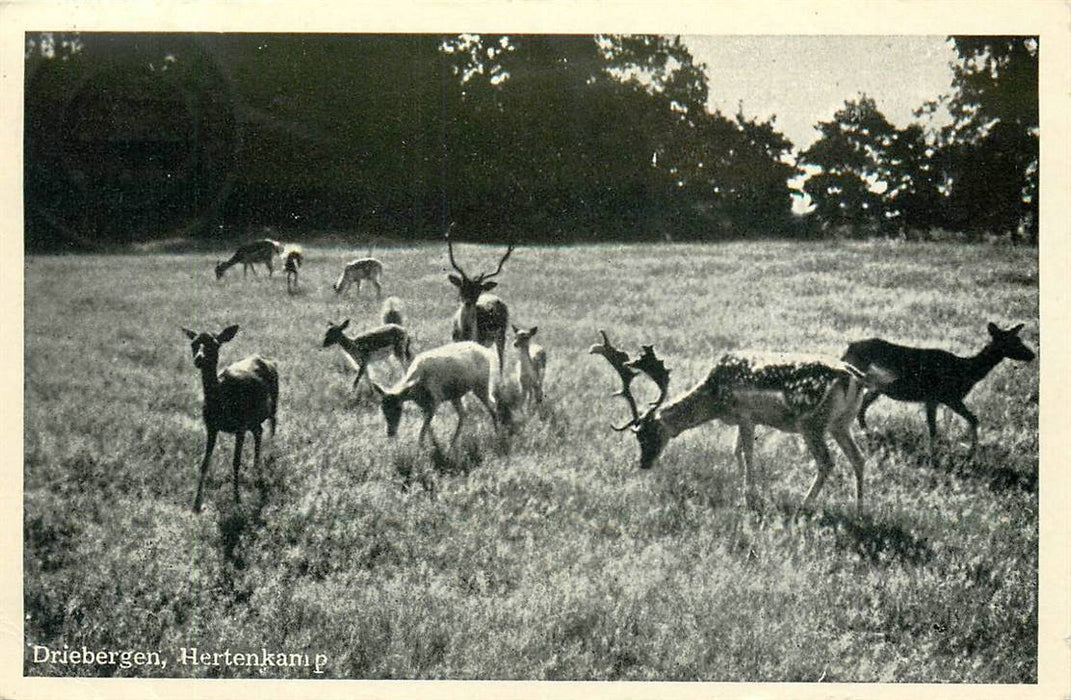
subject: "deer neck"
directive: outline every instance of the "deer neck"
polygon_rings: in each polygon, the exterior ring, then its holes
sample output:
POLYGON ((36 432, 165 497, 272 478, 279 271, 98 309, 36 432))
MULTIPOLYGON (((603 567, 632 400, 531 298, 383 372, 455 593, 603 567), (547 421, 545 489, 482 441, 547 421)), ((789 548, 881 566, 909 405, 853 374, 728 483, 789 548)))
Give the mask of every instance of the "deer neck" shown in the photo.
POLYGON ((360 350, 356 342, 352 339, 340 333, 339 346, 356 362, 361 363, 362 359, 360 350))
POLYGON ((658 413, 656 419, 660 424, 669 437, 674 437, 685 431, 719 417, 719 413, 716 402, 712 400, 711 392, 705 383, 701 383, 683 395, 675 399, 661 408, 658 413))
POLYGON ((216 363, 204 363, 200 368, 203 389, 206 402, 217 392, 220 383, 217 372, 218 368, 218 362, 216 363))
POLYGON ((969 378, 972 382, 972 386, 986 376, 1004 359, 1004 355, 999 352, 992 344, 988 344, 977 354, 968 360, 970 369, 969 378))

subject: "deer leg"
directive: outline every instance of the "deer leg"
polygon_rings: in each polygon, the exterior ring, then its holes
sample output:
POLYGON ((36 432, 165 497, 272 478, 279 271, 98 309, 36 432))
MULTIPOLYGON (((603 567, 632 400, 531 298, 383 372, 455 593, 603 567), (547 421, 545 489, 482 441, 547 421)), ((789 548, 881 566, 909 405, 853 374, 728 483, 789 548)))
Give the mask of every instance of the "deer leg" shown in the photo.
POLYGON ((358 277, 355 282, 355 294, 359 296, 362 280, 358 277))
POLYGON ((376 288, 376 297, 377 299, 381 298, 381 286, 378 280, 374 278, 370 279, 370 281, 376 288))
POLYGON ((928 447, 930 459, 933 460, 936 441, 937 429, 936 421, 937 413, 937 404, 933 402, 927 402, 925 405, 926 418, 928 431, 928 447))
POLYGON ((851 434, 847 426, 844 426, 831 430, 833 437, 850 462, 854 471, 856 480, 856 505, 857 511, 860 515, 863 509, 864 477, 865 458, 851 434))
POLYGON ((235 445, 233 461, 234 497, 235 504, 240 503, 239 488, 239 474, 242 450, 244 443, 244 431, 240 429, 235 434, 235 445))
POLYGON ((868 428, 866 424, 865 415, 870 405, 883 395, 879 392, 873 391, 867 391, 861 403, 857 416, 860 427, 867 431, 868 428))
POLYGON ((735 451, 739 467, 741 467, 744 474, 744 480, 745 500, 749 508, 757 508, 756 491, 754 481, 754 466, 753 453, 755 434, 755 429, 753 424, 746 422, 742 422, 739 427, 736 447, 735 451))
POLYGON ((354 389, 357 389, 360 381, 365 375, 366 373, 367 364, 363 362, 359 363, 358 374, 353 384, 354 389))
POLYGON ((261 447, 262 429, 260 424, 250 431, 253 433, 254 444, 254 469, 259 472, 261 456, 261 447))
POLYGON ((489 393, 475 392, 478 399, 485 407, 487 409, 492 421, 495 430, 497 433, 499 427, 497 413, 497 401, 489 393))
POLYGON ((458 417, 457 425, 450 442, 450 448, 452 451, 459 434, 464 421, 464 411, 461 398, 451 400, 458 417))
POLYGON ((209 429, 207 433, 205 452, 200 466, 200 470, 197 488, 193 508, 194 512, 200 512, 202 503, 202 496, 203 484, 207 474, 217 438, 217 431, 209 429))
POLYGON ((422 445, 426 436, 430 436, 431 441, 434 447, 438 450, 440 448, 431 426, 432 418, 434 417, 436 406, 432 406, 429 408, 422 408, 424 419, 418 439, 418 445, 422 445))
POLYGON ((971 432, 971 446, 968 454, 968 458, 973 458, 978 445, 978 418, 963 404, 961 400, 947 403, 946 405, 952 410, 963 418, 968 422, 971 432))
POLYGON ((804 433, 805 441, 816 462, 817 468, 817 473, 802 503, 801 510, 808 509, 820 491, 833 466, 832 459, 823 434, 816 431, 809 431, 804 433))
POLYGON ((267 267, 269 271, 269 277, 273 276, 273 265, 270 259, 269 259, 266 264, 267 267))

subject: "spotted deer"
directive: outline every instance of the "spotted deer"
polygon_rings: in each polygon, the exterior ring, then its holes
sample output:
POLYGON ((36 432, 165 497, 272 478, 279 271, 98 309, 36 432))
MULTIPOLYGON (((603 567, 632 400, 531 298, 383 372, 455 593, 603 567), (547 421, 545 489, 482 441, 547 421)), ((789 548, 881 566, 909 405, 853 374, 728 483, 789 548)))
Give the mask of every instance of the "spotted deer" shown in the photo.
POLYGON ((520 329, 513 324, 514 339, 513 344, 518 351, 518 363, 516 373, 516 382, 520 386, 523 404, 529 404, 534 401, 537 405, 543 402, 543 382, 546 370, 547 356, 546 351, 539 345, 530 341, 538 331, 538 327, 533 327, 526 329, 520 329))
POLYGON ((978 418, 962 403, 968 393, 1005 358, 1028 363, 1036 356, 1019 338, 1022 323, 1004 331, 991 322, 987 327, 990 339, 980 352, 970 357, 961 357, 940 349, 917 348, 899 345, 877 338, 850 343, 842 358, 867 374, 884 377, 883 387, 870 389, 866 394, 858 411, 858 420, 861 427, 867 428, 865 416, 869 407, 883 395, 898 401, 924 403, 928 430, 928 447, 932 457, 936 435, 936 414, 938 405, 946 406, 967 421, 971 434, 970 458, 974 456, 978 442, 978 418))
POLYGON ((217 334, 181 329, 191 341, 194 366, 200 370, 204 397, 202 413, 207 436, 193 508, 196 513, 201 510, 203 487, 219 431, 235 435, 233 463, 234 501, 239 504, 239 472, 245 433, 251 432, 254 439, 254 468, 259 469, 261 449, 262 422, 268 420, 274 438, 279 394, 278 365, 272 360, 256 354, 230 365, 217 374, 220 346, 232 340, 240 326, 232 325, 217 334))
POLYGON ((640 469, 652 468, 670 439, 687 430, 714 420, 739 427, 734 457, 744 472, 746 500, 750 508, 755 506, 753 451, 756 424, 802 435, 817 465, 817 472, 800 509, 809 509, 834 465, 826 441, 826 433, 831 434, 851 464, 855 475, 856 510, 862 512, 864 488, 864 458, 850 432, 850 424, 856 414, 863 394, 862 374, 845 362, 817 356, 751 352, 727 352, 719 358, 703 380, 683 395, 663 405, 668 393, 670 372, 649 345, 636 360, 612 346, 605 332, 600 330, 604 342, 591 346, 589 353, 602 355, 618 374, 623 387, 615 394, 624 397, 633 418, 614 430, 632 429, 640 445, 640 469), (630 388, 631 382, 641 372, 659 387, 659 397, 641 415, 630 388))
POLYGON ((273 261, 275 256, 282 253, 284 247, 282 243, 269 238, 265 238, 239 247, 232 257, 226 261, 218 261, 215 267, 215 273, 217 280, 222 278, 228 268, 238 264, 243 264, 243 277, 247 276, 248 270, 252 269, 256 276, 256 271, 254 264, 265 264, 271 277, 273 273, 273 261))
POLYGON ((472 392, 487 409, 497 432, 498 426, 498 389, 499 371, 495 352, 471 340, 448 344, 417 355, 410 365, 405 377, 394 387, 386 390, 373 382, 373 388, 381 396, 381 406, 386 422, 388 438, 396 436, 404 404, 410 401, 416 403, 423 413, 423 422, 417 444, 422 444, 426 436, 430 436, 433 446, 440 448, 430 425, 438 405, 445 401, 451 402, 459 418, 449 446, 454 446, 463 424, 465 415, 461 398, 472 392))
POLYGON ((454 257, 449 229, 446 235, 450 263, 457 273, 448 275, 448 279, 458 290, 461 303, 452 320, 452 337, 453 341, 471 340, 486 346, 494 344, 497 348, 500 373, 504 362, 504 352, 509 316, 508 307, 499 297, 488 292, 497 286, 497 282, 487 281, 501 273, 503 265, 514 250, 514 244, 510 243, 506 252, 499 261, 495 271, 490 273, 482 273, 470 278, 457 263, 454 257))
POLYGON ((383 264, 377 259, 370 257, 355 259, 347 264, 333 287, 335 292, 340 295, 346 291, 350 285, 356 284, 356 292, 359 296, 362 281, 367 281, 375 287, 377 299, 381 297, 382 289, 380 281, 384 270, 383 264))
POLYGON ((406 369, 412 358, 410 347, 410 338, 407 332, 402 326, 395 324, 385 324, 361 333, 354 337, 348 337, 342 332, 349 326, 350 320, 346 319, 340 324, 328 323, 328 328, 322 344, 323 349, 337 344, 359 371, 353 384, 354 388, 358 387, 361 379, 365 378, 371 388, 372 382, 366 370, 370 362, 387 359, 392 356, 406 369))

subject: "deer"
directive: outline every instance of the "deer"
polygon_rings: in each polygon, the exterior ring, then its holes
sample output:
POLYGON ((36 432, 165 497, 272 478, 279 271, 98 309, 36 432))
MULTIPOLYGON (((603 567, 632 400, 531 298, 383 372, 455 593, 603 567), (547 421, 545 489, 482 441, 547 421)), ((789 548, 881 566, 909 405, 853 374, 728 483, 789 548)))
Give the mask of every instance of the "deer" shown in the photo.
POLYGON ((885 375, 885 381, 881 389, 870 389, 863 399, 857 415, 859 425, 866 431, 866 411, 882 395, 897 401, 924 403, 928 430, 928 449, 932 458, 936 436, 936 417, 938 405, 944 405, 963 418, 969 426, 972 439, 967 458, 974 457, 978 443, 978 418, 962 403, 968 393, 1004 359, 1026 362, 1032 361, 1035 355, 1018 336, 1023 324, 1005 330, 990 322, 987 326, 989 341, 976 355, 961 357, 940 349, 918 348, 895 344, 879 338, 874 338, 850 343, 843 356, 845 361, 867 373, 885 375))
POLYGON ((499 370, 495 353, 481 344, 469 340, 451 343, 422 353, 414 358, 404 378, 389 390, 373 382, 373 388, 380 397, 382 411, 385 418, 388 438, 396 437, 404 404, 410 401, 416 403, 423 413, 423 422, 417 443, 421 446, 428 435, 436 450, 441 449, 430 424, 439 404, 445 401, 451 402, 459 419, 450 442, 450 450, 454 447, 465 417, 461 398, 472 392, 485 407, 490 415, 494 429, 498 431, 497 403, 499 370))
POLYGON ((365 377, 371 387, 372 381, 366 369, 371 361, 388 359, 392 355, 405 369, 412 360, 409 335, 402 326, 395 324, 385 324, 363 332, 352 338, 345 335, 343 331, 349 326, 350 320, 346 319, 340 324, 329 323, 321 349, 337 345, 342 349, 359 372, 352 386, 357 389, 361 380, 365 377))
POLYGON ((353 260, 344 267, 343 271, 333 287, 335 292, 340 295, 352 284, 356 283, 356 291, 359 295, 362 281, 368 281, 375 287, 377 299, 381 297, 382 291, 380 281, 384 268, 383 264, 377 259, 370 257, 366 257, 353 260))
POLYGON ((449 228, 445 236, 447 241, 449 260, 457 275, 449 274, 448 279, 458 290, 461 303, 452 320, 452 338, 455 342, 466 340, 474 341, 486 346, 496 345, 501 373, 504 361, 504 352, 509 315, 507 305, 498 297, 488 292, 497 286, 497 282, 487 281, 501 273, 503 265, 513 252, 514 246, 512 241, 493 273, 482 273, 470 278, 455 261, 449 228))
POLYGON ((273 262, 274 256, 281 253, 284 247, 282 243, 269 238, 265 238, 240 246, 228 261, 217 261, 215 268, 215 273, 217 280, 222 278, 227 269, 240 263, 243 265, 243 278, 247 276, 248 270, 252 269, 256 276, 255 263, 265 264, 271 277, 273 273, 273 262))
POLYGON ((303 253, 300 248, 294 247, 289 250, 285 256, 284 261, 284 267, 287 277, 287 291, 292 294, 296 292, 298 287, 298 279, 299 269, 303 262, 303 253))
POLYGON ((259 470, 261 449, 262 423, 268 419, 273 439, 276 431, 276 417, 279 395, 278 369, 275 361, 255 354, 230 365, 217 374, 220 347, 234 338, 239 329, 239 325, 230 325, 217 334, 182 329, 191 342, 194 366, 200 370, 204 397, 202 413, 207 435, 204 455, 200 465, 198 484, 193 506, 194 512, 201 512, 203 487, 219 432, 232 433, 235 437, 233 462, 234 502, 239 505, 239 473, 245 433, 251 431, 254 441, 254 468, 259 470))
POLYGON ((817 466, 817 472, 799 510, 811 508, 834 464, 826 442, 826 434, 831 434, 853 468, 855 479, 855 501, 857 514, 863 511, 865 458, 851 435, 850 426, 862 399, 864 374, 843 361, 816 355, 739 351, 726 352, 717 359, 705 378, 684 394, 667 403, 670 373, 651 345, 644 345, 642 354, 635 360, 612 345, 604 330, 601 344, 592 345, 588 353, 603 356, 619 376, 622 387, 613 395, 625 398, 632 419, 620 426, 610 426, 616 431, 632 430, 640 445, 640 469, 653 468, 668 442, 680 433, 713 420, 739 427, 734 455, 744 474, 745 498, 749 509, 756 505, 753 469, 753 454, 756 425, 764 425, 786 433, 801 434, 817 466), (633 379, 642 372, 659 388, 659 395, 641 415, 630 387, 633 379))
POLYGON ((527 329, 520 329, 516 325, 512 325, 514 336, 513 346, 518 350, 518 363, 516 373, 516 380, 521 389, 522 403, 527 405, 534 401, 537 404, 541 404, 543 399, 543 382, 545 374, 547 359, 546 351, 540 345, 530 342, 538 331, 537 325, 527 329))

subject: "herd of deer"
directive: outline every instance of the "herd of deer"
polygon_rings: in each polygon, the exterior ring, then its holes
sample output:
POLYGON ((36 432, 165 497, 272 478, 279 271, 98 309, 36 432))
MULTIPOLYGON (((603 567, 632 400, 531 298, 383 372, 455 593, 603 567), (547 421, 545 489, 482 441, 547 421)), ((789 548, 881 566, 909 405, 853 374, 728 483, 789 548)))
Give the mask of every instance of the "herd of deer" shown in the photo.
MULTIPOLYGON (((978 445, 978 421, 962 400, 1003 358, 1026 362, 1036 357, 1018 336, 1023 324, 1005 330, 988 323, 989 342, 976 355, 964 358, 943 350, 908 347, 876 338, 850 343, 842 358, 797 354, 734 351, 723 354, 700 383, 667 404, 670 372, 650 345, 634 360, 613 345, 601 329, 602 342, 591 346, 589 353, 603 356, 622 381, 618 392, 629 408, 631 420, 613 430, 631 430, 639 441, 641 469, 652 468, 670 439, 691 428, 715 420, 739 427, 734 456, 744 474, 745 497, 750 508, 755 504, 753 453, 756 425, 801 435, 818 468, 801 508, 807 509, 818 495, 834 464, 825 439, 830 434, 854 468, 856 509, 862 512, 865 459, 849 429, 854 418, 865 431, 867 409, 880 397, 925 404, 929 452, 933 455, 937 405, 944 405, 967 420, 971 434, 970 456, 978 445), (631 389, 632 381, 642 373, 658 386, 658 397, 641 413, 631 389)), ((494 271, 470 277, 455 261, 449 230, 446 234, 449 261, 456 272, 447 279, 458 290, 460 304, 453 317, 452 343, 412 356, 410 338, 392 297, 384 305, 382 325, 352 337, 343 334, 350 321, 329 325, 322 347, 340 346, 358 370, 355 388, 364 377, 380 399, 389 437, 395 437, 405 402, 414 402, 424 414, 418 445, 428 437, 439 448, 430 424, 439 404, 451 402, 459 418, 449 446, 454 446, 464 420, 463 397, 471 393, 484 405, 497 432, 500 420, 499 400, 509 314, 507 304, 489 291, 514 249, 511 243, 494 271), (392 356, 408 369, 393 388, 382 388, 367 375, 369 362, 392 356)), ((217 372, 219 348, 238 332, 236 324, 217 334, 182 329, 190 340, 195 365, 201 372, 204 394, 203 417, 208 435, 193 510, 201 509, 203 483, 219 431, 234 434, 234 501, 239 502, 238 477, 245 431, 254 434, 254 466, 259 468, 262 423, 269 419, 274 436, 278 394, 278 370, 274 361, 254 354, 217 372)), ((519 358, 515 377, 525 403, 542 402, 547 353, 531 341, 538 329, 512 327, 519 358)), ((265 264, 271 275, 273 258, 283 253, 284 245, 268 238, 239 248, 233 257, 216 265, 217 279, 232 265, 265 264)), ((347 264, 333 289, 337 293, 368 280, 380 296, 383 265, 370 255, 347 264)), ((294 247, 285 255, 289 290, 297 286, 297 271, 304 256, 294 247)))

